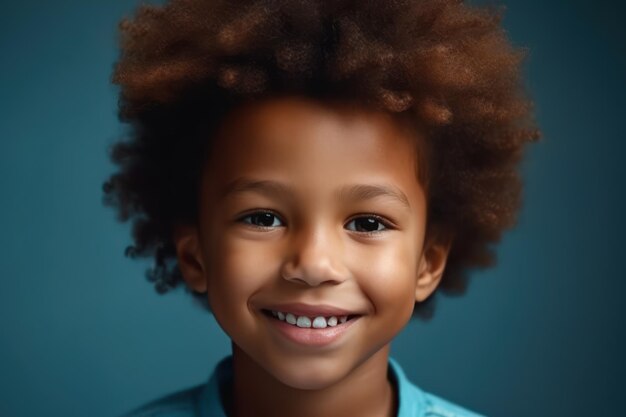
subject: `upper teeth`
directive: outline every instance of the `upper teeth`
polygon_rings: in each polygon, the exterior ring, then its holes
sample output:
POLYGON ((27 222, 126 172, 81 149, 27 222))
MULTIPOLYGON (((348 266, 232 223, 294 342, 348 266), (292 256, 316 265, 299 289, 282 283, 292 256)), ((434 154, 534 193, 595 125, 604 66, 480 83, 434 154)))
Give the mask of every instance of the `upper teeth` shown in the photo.
POLYGON ((280 320, 299 327, 306 328, 320 328, 333 327, 340 323, 346 323, 348 316, 332 316, 328 317, 318 316, 312 318, 305 316, 297 316, 291 313, 285 313, 272 310, 272 315, 280 320))

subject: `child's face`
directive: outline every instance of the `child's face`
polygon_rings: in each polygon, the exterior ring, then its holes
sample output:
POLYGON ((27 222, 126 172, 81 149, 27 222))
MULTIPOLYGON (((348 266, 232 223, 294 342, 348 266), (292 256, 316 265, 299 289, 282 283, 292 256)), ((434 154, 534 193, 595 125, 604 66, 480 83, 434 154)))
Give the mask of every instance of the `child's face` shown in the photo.
POLYGON ((425 250, 426 204, 424 191, 416 179, 415 140, 389 117, 381 113, 326 106, 302 99, 284 98, 264 102, 239 110, 225 123, 202 177, 199 228, 179 232, 176 239, 180 265, 188 285, 199 291, 207 290, 213 314, 239 350, 280 381, 296 388, 323 388, 341 380, 384 348, 409 320, 416 300, 423 301, 435 288, 443 270, 448 248, 434 245, 425 250), (272 316, 272 310, 311 318, 350 315, 349 321, 321 329, 294 326, 272 316))

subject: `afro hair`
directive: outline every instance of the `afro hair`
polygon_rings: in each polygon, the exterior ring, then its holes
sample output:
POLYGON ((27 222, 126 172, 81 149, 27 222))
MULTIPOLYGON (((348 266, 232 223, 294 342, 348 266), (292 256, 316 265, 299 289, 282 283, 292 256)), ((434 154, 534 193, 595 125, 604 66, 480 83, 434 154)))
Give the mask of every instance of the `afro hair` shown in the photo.
MULTIPOLYGON (((182 281, 171 233, 177 224, 196 222, 199 177, 212 136, 229 111, 247 100, 290 94, 326 100, 348 100, 412 119, 426 134, 428 151, 427 178, 429 227, 452 232, 453 242, 440 288, 445 294, 465 293, 468 269, 495 264, 494 246, 506 229, 514 226, 521 202, 519 165, 525 144, 540 137, 532 118, 532 105, 523 88, 520 71, 526 51, 512 47, 500 25, 500 9, 472 7, 455 0, 269 0, 232 2, 225 0, 173 0, 163 6, 141 6, 133 18, 121 21, 121 55, 114 69, 113 82, 120 87, 119 115, 130 127, 128 136, 115 143, 110 156, 119 169, 104 183, 104 202, 116 208, 119 221, 132 221, 134 245, 127 247, 126 255, 156 258, 147 276, 162 294, 182 281)), ((432 297, 416 306, 416 312, 428 317, 433 310, 432 297)))

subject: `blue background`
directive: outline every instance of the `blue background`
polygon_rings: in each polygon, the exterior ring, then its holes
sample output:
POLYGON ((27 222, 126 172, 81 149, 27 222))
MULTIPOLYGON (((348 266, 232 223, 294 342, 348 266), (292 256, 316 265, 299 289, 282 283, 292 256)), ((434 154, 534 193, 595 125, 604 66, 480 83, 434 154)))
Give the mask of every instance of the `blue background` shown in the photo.
MULTIPOLYGON (((157 396, 205 381, 215 363, 229 351, 228 339, 222 334, 211 315, 198 308, 182 290, 160 298, 142 276, 147 262, 127 260, 121 253, 130 241, 128 226, 116 222, 113 211, 101 205, 101 184, 113 170, 105 151, 123 130, 116 118, 116 89, 108 83, 117 52, 117 20, 131 13, 138 0, 99 1, 59 0, 52 2, 2 2, 0 8, 0 286, 0 416, 113 416, 157 396)), ((616 2, 509 0, 504 22, 514 44, 531 48, 527 68, 528 85, 536 101, 537 117, 545 137, 530 149, 524 167, 527 200, 517 228, 506 235, 499 249, 500 262, 496 268, 474 274, 468 294, 458 298, 439 297, 436 315, 430 322, 413 321, 394 343, 393 353, 415 383, 434 393, 491 416, 613 416, 624 395, 626 280, 623 271, 625 230, 624 163, 626 132, 626 31, 619 27, 624 8, 616 2)))

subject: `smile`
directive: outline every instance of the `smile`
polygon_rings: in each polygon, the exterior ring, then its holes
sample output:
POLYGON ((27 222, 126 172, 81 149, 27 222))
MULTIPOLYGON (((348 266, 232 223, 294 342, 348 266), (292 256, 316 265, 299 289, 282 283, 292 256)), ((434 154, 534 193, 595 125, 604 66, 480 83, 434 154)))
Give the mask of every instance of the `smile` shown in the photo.
POLYGON ((335 346, 342 339, 344 339, 352 325, 359 320, 362 316, 358 314, 346 314, 348 311, 337 312, 333 315, 324 315, 324 313, 318 311, 316 315, 312 312, 298 311, 283 311, 271 309, 261 309, 263 314, 280 337, 298 345, 318 348, 335 346))
MULTIPOLYGON (((327 316, 329 317, 319 316, 311 317, 302 315, 298 315, 288 312, 287 313, 273 310, 269 310, 269 313, 274 317, 291 325, 303 328, 311 328, 322 329, 328 327, 334 327, 340 324, 346 323, 351 316, 347 315, 337 316, 327 316)), ((265 310, 266 313, 268 310, 265 310)))

